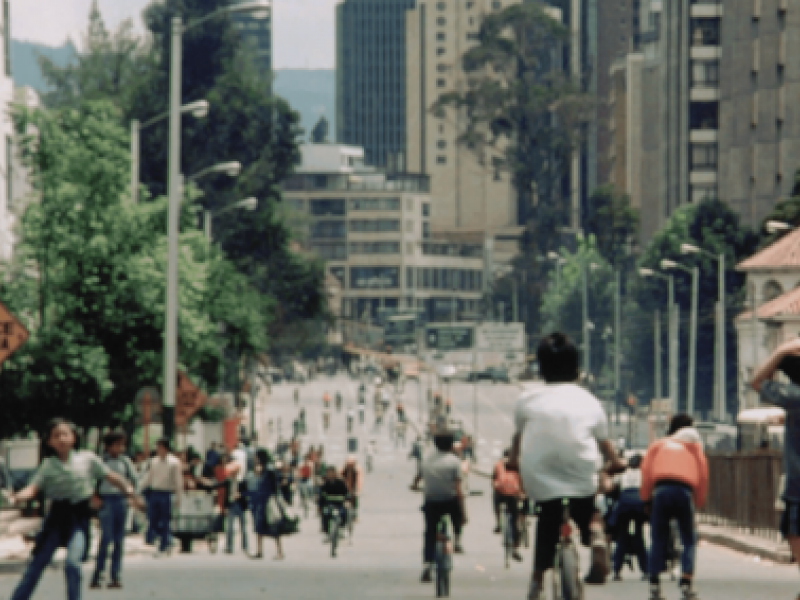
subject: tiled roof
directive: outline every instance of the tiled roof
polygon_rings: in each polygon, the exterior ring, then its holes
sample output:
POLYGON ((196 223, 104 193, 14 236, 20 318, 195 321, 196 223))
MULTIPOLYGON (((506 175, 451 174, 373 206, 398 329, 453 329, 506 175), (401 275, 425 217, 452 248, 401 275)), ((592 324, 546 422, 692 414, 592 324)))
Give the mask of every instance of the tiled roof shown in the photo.
POLYGON ((737 265, 737 270, 744 271, 750 270, 789 269, 800 269, 800 227, 790 232, 772 244, 737 265))
MULTIPOLYGON (((765 319, 784 316, 796 316, 800 315, 800 286, 764 304, 757 308, 757 318, 761 319, 765 319)), ((752 318, 752 311, 748 311, 736 317, 740 320, 744 320, 752 318)))

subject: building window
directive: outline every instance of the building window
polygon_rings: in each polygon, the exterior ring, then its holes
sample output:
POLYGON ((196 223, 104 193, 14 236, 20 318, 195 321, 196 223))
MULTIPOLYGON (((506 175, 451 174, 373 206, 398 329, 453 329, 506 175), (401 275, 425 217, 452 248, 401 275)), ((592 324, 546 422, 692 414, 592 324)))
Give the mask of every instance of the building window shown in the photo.
POLYGON ((693 46, 716 46, 720 45, 720 20, 717 18, 698 18, 691 19, 692 43, 693 46))
POLYGON ((410 288, 414 288, 415 284, 413 274, 413 268, 411 267, 407 267, 406 272, 406 286, 410 288))
POLYGON ((392 254, 400 254, 400 242, 383 241, 381 242, 354 242, 350 243, 350 255, 356 255, 392 254))
POLYGON ((480 38, 480 34, 477 32, 468 32, 466 35, 467 40, 470 41, 478 41, 480 38))
POLYGON ((304 211, 305 207, 305 201, 302 199, 298 199, 289 199, 289 205, 293 210, 298 211, 304 211))
POLYGON ((710 61, 700 60, 692 61, 691 76, 692 74, 692 86, 697 87, 710 87, 715 88, 719 86, 719 62, 715 60, 710 61))
POLYGON ((445 156, 437 156, 437 164, 439 164, 443 165, 447 163, 446 158, 445 156))
POLYGON ((690 186, 690 201, 696 204, 704 201, 717 199, 717 186, 712 184, 713 185, 702 185, 690 186))
POLYGON ((444 42, 446 39, 446 34, 443 32, 438 32, 436 35, 436 37, 437 41, 444 42))
POLYGON ((346 237, 346 223, 343 221, 318 221, 311 224, 310 231, 312 238, 328 238, 337 239, 346 237))
POLYGON ((421 205, 422 217, 430 217, 430 204, 428 203, 422 203, 421 205))
POLYGON ((474 7, 474 3, 473 1, 469 1, 466 3, 466 7, 468 10, 473 8, 474 7))
POLYGON ((441 11, 442 11, 446 10, 446 6, 447 7, 445 2, 438 2, 437 5, 437 9, 441 11))
POLYGON ((690 129, 695 130, 701 129, 706 130, 714 130, 718 129, 719 117, 719 104, 716 102, 693 102, 690 106, 690 113, 689 117, 690 123, 690 129))
POLYGON ((448 65, 442 64, 438 64, 437 67, 438 72, 443 73, 448 71, 449 69, 448 65))
POLYGON ((321 258, 328 260, 347 260, 347 251, 344 243, 313 243, 309 245, 310 250, 315 253, 321 258))
POLYGON ((400 198, 359 198, 359 199, 350 199, 350 210, 355 211, 399 211, 401 208, 401 203, 400 198))
POLYGON ((426 221, 422 223, 422 238, 425 239, 430 239, 430 223, 426 221))
POLYGON ((350 289, 395 289, 399 287, 399 278, 400 272, 398 267, 352 267, 350 270, 350 289))
POLYGON ((437 79, 437 87, 442 88, 446 87, 446 80, 442 78, 438 78, 440 79, 437 79))
POLYGON ((716 169, 717 165, 717 144, 693 144, 691 147, 691 169, 716 169))
POLYGON ((312 199, 309 204, 309 211, 312 216, 345 216, 345 199, 312 199))
POLYGON ((441 26, 445 26, 446 24, 446 20, 444 17, 441 17, 437 18, 437 25, 441 26))
POLYGON ((445 49, 440 47, 438 48, 437 49, 437 56, 441 56, 445 54, 445 49))
POLYGON ((400 232, 400 221, 391 219, 372 219, 370 220, 355 220, 350 222, 350 228, 351 232, 362 233, 391 232, 400 232))
POLYGON ((439 140, 437 143, 437 147, 440 149, 445 149, 447 145, 445 140, 439 140))
POLYGON ((494 10, 498 10, 502 8, 502 2, 498 0, 494 0, 492 3, 492 9, 494 10))

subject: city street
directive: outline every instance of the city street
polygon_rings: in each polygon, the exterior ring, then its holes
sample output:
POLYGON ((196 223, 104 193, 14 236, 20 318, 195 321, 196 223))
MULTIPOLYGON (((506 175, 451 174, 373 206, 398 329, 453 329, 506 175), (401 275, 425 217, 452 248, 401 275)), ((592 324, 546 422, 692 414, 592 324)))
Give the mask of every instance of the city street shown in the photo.
MULTIPOLYGON (((407 460, 407 449, 396 448, 385 432, 374 435, 378 448, 374 471, 366 476, 361 515, 351 546, 345 541, 336 560, 329 557, 329 547, 323 544, 315 518, 303 521, 300 534, 284 540, 285 561, 272 561, 273 548, 269 539, 265 543, 265 558, 257 562, 242 555, 210 554, 203 544, 197 544, 192 555, 174 555, 170 558, 132 557, 125 562, 124 591, 86 591, 85 598, 130 600, 152 598, 206 599, 297 598, 307 599, 416 598, 433 597, 433 586, 420 584, 422 518, 420 514, 421 495, 408 490, 414 471, 412 461, 407 460)), ((470 522, 464 534, 465 555, 456 556, 453 578, 453 598, 525 598, 531 550, 525 551, 525 562, 503 569, 500 537, 493 535, 488 479, 473 475, 470 488, 483 495, 472 495, 468 504, 470 522)), ((704 600, 794 598, 800 585, 796 567, 776 566, 718 547, 703 545, 699 553, 697 589, 704 600)), ((347 402, 355 404, 357 383, 343 378, 322 379, 302 387, 301 404, 309 412, 309 443, 325 443, 328 461, 339 463, 345 457, 345 408, 340 415, 333 410, 332 429, 322 432, 320 413, 322 393, 341 390, 347 402)), ((487 467, 511 434, 510 409, 518 392, 517 386, 482 384, 478 386, 481 467, 487 467)), ((636 574, 625 572, 626 581, 588 589, 587 599, 645 599, 649 591, 636 574)), ((292 397, 293 385, 276 385, 269 403, 269 414, 288 428, 296 413, 292 397)), ((471 423, 472 385, 454 384, 452 391, 456 417, 471 423)), ((63 573, 50 569, 41 584, 36 598, 63 598, 63 573)), ((0 576, 0 598, 9 597, 19 575, 0 576)), ((411 418, 416 419, 416 387, 412 382, 404 395, 411 418)), ((667 582, 665 589, 667 599, 678 598, 678 589, 667 582)), ((373 413, 368 409, 368 423, 373 413)))

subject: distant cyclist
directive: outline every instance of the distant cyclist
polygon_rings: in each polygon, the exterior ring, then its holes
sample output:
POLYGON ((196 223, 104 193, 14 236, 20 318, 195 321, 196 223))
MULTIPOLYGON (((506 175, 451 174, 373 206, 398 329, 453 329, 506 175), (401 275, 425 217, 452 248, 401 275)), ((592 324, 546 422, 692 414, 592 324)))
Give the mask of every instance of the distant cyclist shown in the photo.
POLYGON ((323 408, 326 409, 330 409, 331 401, 331 397, 330 395, 326 390, 323 395, 323 408))
POLYGON ((337 412, 341 412, 343 399, 341 394, 338 390, 335 395, 335 400, 336 408, 337 412))
POLYGON ((435 434, 434 440, 435 450, 423 459, 422 476, 424 483, 424 503, 422 509, 425 521, 423 558, 424 564, 421 582, 432 582, 432 566, 435 556, 436 535, 441 517, 449 516, 455 535, 454 551, 458 553, 463 553, 461 542, 462 527, 467 524, 464 496, 461 485, 462 481, 462 473, 460 461, 452 452, 455 437, 449 432, 435 434))
POLYGON ((349 406, 346 419, 347 423, 347 433, 352 433, 353 426, 355 418, 355 412, 353 408, 349 406))
POLYGON ((625 467, 609 438, 607 418, 598 400, 589 392, 576 384, 580 374, 578 349, 564 334, 554 333, 541 340, 536 352, 541 374, 547 385, 524 391, 515 408, 515 432, 509 459, 510 466, 518 465, 524 491, 529 498, 538 504, 539 515, 535 544, 533 572, 528 596, 529 600, 544 598, 543 585, 544 573, 553 567, 563 519, 563 501, 568 499, 570 517, 579 528, 582 544, 591 546, 591 569, 586 583, 604 583, 609 571, 608 549, 601 525, 596 518, 595 497, 597 489, 596 474, 601 454, 609 463, 609 472, 621 472, 625 467))
POLYGON ((299 389, 297 388, 295 388, 294 393, 294 400, 296 407, 299 403, 299 389))
POLYGON ((508 461, 510 451, 506 449, 502 459, 495 464, 492 477, 493 497, 493 505, 496 522, 494 533, 501 533, 502 529, 501 516, 501 506, 505 506, 511 518, 514 549, 512 556, 516 561, 523 561, 519 549, 521 538, 519 527, 519 505, 523 496, 519 473, 515 470, 509 468, 508 461))
POLYGON ((322 530, 327 535, 331 518, 339 518, 340 524, 345 525, 346 509, 346 503, 349 491, 345 482, 338 474, 335 466, 327 466, 325 473, 325 478, 320 490, 318 504, 320 514, 322 522, 322 530))
POLYGON ((363 405, 359 405, 358 409, 359 417, 359 421, 362 426, 365 422, 365 406, 363 405))

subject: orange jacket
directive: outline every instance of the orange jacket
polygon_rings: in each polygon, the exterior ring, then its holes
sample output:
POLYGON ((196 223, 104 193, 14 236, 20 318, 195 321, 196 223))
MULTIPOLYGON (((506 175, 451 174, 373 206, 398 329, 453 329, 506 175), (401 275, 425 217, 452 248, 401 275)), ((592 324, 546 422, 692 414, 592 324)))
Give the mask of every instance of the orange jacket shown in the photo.
POLYGON ((684 483, 692 488, 696 508, 700 508, 705 504, 708 488, 708 468, 699 434, 694 428, 684 428, 672 436, 656 441, 648 450, 641 465, 642 481, 639 494, 645 502, 651 501, 655 485, 660 481, 670 480, 684 483))

